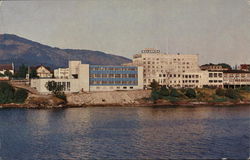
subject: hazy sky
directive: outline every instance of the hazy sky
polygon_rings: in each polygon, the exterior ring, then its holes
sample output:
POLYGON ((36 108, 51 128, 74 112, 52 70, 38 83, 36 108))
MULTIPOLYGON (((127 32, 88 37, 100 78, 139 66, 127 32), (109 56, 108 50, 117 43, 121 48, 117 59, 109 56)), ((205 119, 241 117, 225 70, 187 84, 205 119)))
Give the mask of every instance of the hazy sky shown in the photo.
POLYGON ((250 5, 248 5, 248 0, 74 0, 63 1, 61 0, 34 1, 30 0, 28 1, 4 1, 0 8, 0 32, 15 34, 45 44, 61 48, 84 49, 97 50, 124 56, 131 58, 136 53, 145 48, 157 48, 164 52, 175 53, 199 53, 201 63, 216 62, 226 62, 231 64, 242 63, 250 63, 250 5))

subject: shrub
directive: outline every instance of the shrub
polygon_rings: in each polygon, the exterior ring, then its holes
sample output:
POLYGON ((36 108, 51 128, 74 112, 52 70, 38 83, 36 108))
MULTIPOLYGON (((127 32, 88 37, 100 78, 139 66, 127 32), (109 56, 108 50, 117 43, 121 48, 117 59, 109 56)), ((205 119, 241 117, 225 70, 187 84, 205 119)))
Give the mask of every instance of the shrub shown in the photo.
POLYGON ((161 96, 169 96, 169 93, 170 95, 168 88, 167 90, 166 86, 162 86, 159 93, 161 96))
POLYGON ((186 91, 185 95, 189 98, 196 98, 196 91, 194 89, 190 88, 189 87, 186 91))
POLYGON ((227 91, 226 89, 225 96, 231 99, 239 99, 240 97, 239 93, 235 90, 233 89, 228 89, 227 91))
POLYGON ((47 89, 47 90, 51 91, 54 95, 56 95, 62 91, 63 87, 63 86, 58 83, 54 81, 50 81, 46 83, 45 86, 47 89))
POLYGON ((170 96, 175 97, 181 97, 182 95, 174 88, 172 88, 170 92, 170 96))
POLYGON ((58 83, 54 81, 50 81, 48 82, 47 82, 45 86, 48 90, 52 92, 54 96, 63 100, 66 101, 66 96, 64 92, 61 90, 63 90, 63 86, 58 83))
POLYGON ((154 79, 152 83, 151 81, 150 88, 151 86, 152 90, 156 90, 159 89, 159 83, 155 80, 154 79))
POLYGON ((23 89, 17 89, 14 95, 14 102, 19 103, 23 103, 26 99, 28 97, 28 93, 27 90, 23 89))
POLYGON ((217 88, 216 91, 216 95, 221 96, 225 96, 225 90, 221 88, 217 88))
POLYGON ((64 92, 60 92, 55 95, 56 97, 61 99, 65 101, 67 101, 67 100, 66 96, 64 92))
POLYGON ((9 83, 5 82, 0 82, 0 103, 4 104, 5 103, 9 103, 13 102, 14 96, 14 89, 9 83))
POLYGON ((249 92, 250 92, 250 86, 245 86, 239 89, 249 92))
POLYGON ((151 99, 152 99, 155 104, 156 102, 160 97, 159 93, 155 90, 152 90, 151 95, 151 99))
POLYGON ((171 102, 178 102, 180 100, 176 97, 168 96, 163 98, 171 102))

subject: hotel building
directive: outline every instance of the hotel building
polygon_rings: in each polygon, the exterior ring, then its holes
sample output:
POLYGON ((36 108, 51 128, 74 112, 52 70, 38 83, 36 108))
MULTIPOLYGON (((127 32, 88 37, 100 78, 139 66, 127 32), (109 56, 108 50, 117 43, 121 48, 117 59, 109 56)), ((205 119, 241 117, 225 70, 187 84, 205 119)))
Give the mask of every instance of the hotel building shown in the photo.
POLYGON ((133 56, 133 62, 129 64, 124 64, 127 66, 132 65, 139 66, 143 66, 143 78, 144 88, 148 88, 152 81, 155 80, 161 85, 164 85, 178 88, 179 87, 189 86, 196 87, 202 87, 201 81, 202 75, 201 69, 200 71, 198 63, 199 57, 198 59, 198 54, 171 54, 161 53, 160 50, 152 49, 147 49, 140 51, 142 52, 133 56))

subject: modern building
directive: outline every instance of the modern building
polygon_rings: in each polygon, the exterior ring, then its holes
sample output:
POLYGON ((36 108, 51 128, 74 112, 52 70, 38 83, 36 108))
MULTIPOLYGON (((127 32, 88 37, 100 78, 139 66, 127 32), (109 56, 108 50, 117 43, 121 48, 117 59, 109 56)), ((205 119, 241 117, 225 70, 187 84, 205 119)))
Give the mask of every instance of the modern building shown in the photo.
POLYGON ((52 79, 54 78, 46 79, 31 79, 31 87, 36 88, 38 92, 45 93, 49 93, 45 86, 50 81, 54 81, 63 86, 63 90, 67 93, 72 92, 80 92, 99 91, 103 91, 126 90, 138 90, 143 89, 143 67, 127 66, 113 66, 97 65, 81 64, 81 61, 69 61, 69 77, 61 79, 52 79))
MULTIPOLYGON (((171 86, 176 87, 181 87, 184 85, 188 85, 190 84, 183 84, 183 75, 185 78, 185 74, 192 73, 200 71, 198 63, 199 59, 198 54, 169 54, 163 53, 159 50, 148 48, 150 49, 145 49, 141 51, 142 52, 133 56, 133 62, 129 64, 124 64, 127 66, 131 65, 138 66, 142 66, 143 68, 143 78, 144 88, 148 88, 151 83, 154 79, 155 80, 161 85, 171 86)), ((189 83, 189 80, 184 80, 184 83, 186 82, 189 83)), ((201 82, 196 82, 199 83, 201 82)))
POLYGON ((51 70, 49 70, 51 69, 42 65, 41 65, 37 67, 36 68, 37 76, 40 78, 51 78, 53 75, 51 70))
POLYGON ((208 87, 223 88, 223 72, 221 71, 204 71, 203 74, 204 74, 203 77, 203 87, 208 86, 208 87))
POLYGON ((165 85, 169 87, 180 88, 201 88, 206 86, 209 87, 218 87, 223 88, 223 70, 227 70, 221 65, 216 65, 212 64, 202 66, 205 68, 200 68, 198 60, 199 60, 198 54, 167 54, 163 53, 159 50, 153 49, 145 49, 139 54, 134 55, 133 62, 125 65, 128 66, 132 65, 137 66, 143 66, 143 80, 144 88, 148 88, 152 81, 155 80, 161 85, 165 85))
POLYGON ((224 88, 237 88, 246 86, 250 86, 250 73, 249 71, 235 70, 231 70, 229 71, 224 71, 223 74, 223 80, 224 88))
POLYGON ((198 54, 169 54, 163 53, 162 54, 160 50, 152 49, 147 49, 140 51, 142 52, 133 56, 133 62, 129 64, 125 64, 123 65, 130 66, 128 65, 137 66, 142 66, 143 68, 143 77, 144 87, 146 88, 150 85, 153 80, 156 80, 161 85, 170 85, 171 83, 171 79, 176 78, 181 78, 181 74, 184 73, 191 72, 191 73, 199 71, 198 58, 198 54), (176 75, 178 77, 173 77, 176 75))
POLYGON ((57 68, 59 69, 55 69, 54 72, 54 77, 57 78, 64 79, 68 79, 69 77, 69 68, 57 68))

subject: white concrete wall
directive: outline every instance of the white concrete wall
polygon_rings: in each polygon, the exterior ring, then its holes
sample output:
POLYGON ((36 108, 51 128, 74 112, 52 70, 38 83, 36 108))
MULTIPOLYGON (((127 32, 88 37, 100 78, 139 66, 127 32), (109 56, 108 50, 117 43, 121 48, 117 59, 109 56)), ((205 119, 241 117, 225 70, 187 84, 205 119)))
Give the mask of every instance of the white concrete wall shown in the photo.
POLYGON ((89 82, 89 77, 90 79, 89 74, 90 74, 89 71, 89 64, 83 64, 79 65, 79 75, 78 73, 79 87, 80 87, 82 91, 86 92, 90 91, 89 82))
POLYGON ((138 86, 136 86, 136 88, 141 89, 143 89, 143 67, 139 66, 138 69, 138 86))
POLYGON ((80 73, 79 72, 79 67, 81 63, 81 61, 69 61, 69 72, 70 76, 76 74, 80 73))
POLYGON ((41 93, 46 94, 51 93, 47 90, 46 85, 46 83, 50 81, 61 82, 70 82, 70 89, 69 91, 67 90, 63 92, 67 93, 74 92, 78 92, 80 91, 79 84, 77 79, 31 79, 31 87, 36 89, 37 91, 41 93))

